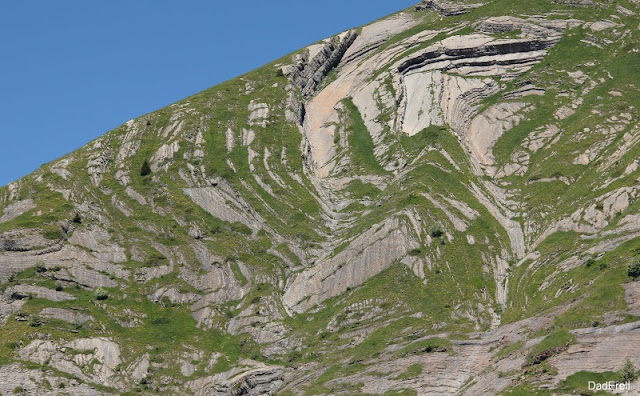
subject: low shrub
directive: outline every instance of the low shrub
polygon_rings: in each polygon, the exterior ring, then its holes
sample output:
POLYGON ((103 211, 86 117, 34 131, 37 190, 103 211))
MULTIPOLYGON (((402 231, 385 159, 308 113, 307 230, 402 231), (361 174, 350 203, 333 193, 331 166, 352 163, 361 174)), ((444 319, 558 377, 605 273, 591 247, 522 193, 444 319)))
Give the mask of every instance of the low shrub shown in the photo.
POLYGON ((630 264, 629 263, 628 271, 628 275, 631 277, 636 278, 640 277, 640 260, 636 260, 636 261, 630 264))
POLYGON ((108 299, 108 293, 105 289, 100 287, 94 290, 94 295, 95 299, 100 301, 108 299))

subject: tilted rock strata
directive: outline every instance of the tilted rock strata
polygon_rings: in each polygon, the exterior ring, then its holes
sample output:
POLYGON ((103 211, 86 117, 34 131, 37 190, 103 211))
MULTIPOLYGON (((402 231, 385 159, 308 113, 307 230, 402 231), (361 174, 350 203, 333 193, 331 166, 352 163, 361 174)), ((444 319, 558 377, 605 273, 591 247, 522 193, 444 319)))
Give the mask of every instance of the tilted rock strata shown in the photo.
POLYGON ((0 331, 6 340, 0 347, 1 392, 10 394, 21 385, 26 392, 54 394, 57 386, 75 394, 117 394, 128 391, 230 395, 337 393, 497 394, 518 388, 580 393, 564 380, 582 369, 584 375, 620 370, 628 358, 638 368, 636 344, 640 294, 632 265, 640 248, 638 87, 634 84, 640 3, 552 2, 517 3, 491 0, 484 4, 459 1, 426 1, 394 15, 320 41, 278 61, 158 111, 133 120, 0 190, 0 331), (559 335, 566 338, 561 344, 539 350, 559 335))

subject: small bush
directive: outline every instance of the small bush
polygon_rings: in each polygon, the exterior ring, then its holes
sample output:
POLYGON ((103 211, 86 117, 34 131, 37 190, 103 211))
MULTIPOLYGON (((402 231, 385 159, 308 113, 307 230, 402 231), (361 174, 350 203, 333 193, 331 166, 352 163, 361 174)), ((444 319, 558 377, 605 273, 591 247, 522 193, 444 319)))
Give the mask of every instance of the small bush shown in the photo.
POLYGON ((640 277, 640 260, 637 260, 629 265, 628 270, 628 275, 631 277, 636 278, 640 277))
POLYGON ((19 348, 20 346, 20 344, 16 342, 9 342, 11 343, 7 343, 6 346, 7 348, 12 349, 14 350, 19 348))
POLYGON ((406 380, 418 377, 423 372, 423 368, 422 365, 418 364, 414 364, 410 366, 409 366, 405 372, 396 377, 397 380, 406 380))
POLYGON ((406 357, 412 355, 417 355, 426 353, 445 352, 449 351, 451 348, 451 342, 445 339, 436 337, 414 342, 406 346, 397 352, 396 351, 396 356, 401 357, 406 357))
POLYGON ((47 268, 45 266, 43 262, 37 262, 35 267, 35 271, 38 273, 42 273, 47 272, 47 268))
POLYGON ((159 266, 166 262, 167 258, 163 255, 157 252, 152 252, 145 261, 145 265, 152 267, 159 266))
POLYGON ((41 235, 45 238, 51 240, 59 240, 64 238, 64 234, 63 230, 59 227, 55 225, 47 225, 42 228, 41 235))
POLYGON ((435 238, 439 238, 443 236, 444 234, 444 233, 439 227, 434 229, 431 232, 431 237, 435 238))
POLYGON ((76 213, 72 220, 72 222, 76 224, 80 224, 82 223, 82 219, 79 213, 76 213))
POLYGON ((170 323, 170 319, 166 317, 159 317, 161 318, 156 318, 152 320, 151 319, 151 324, 154 325, 166 325, 170 323))
POLYGON ((636 369, 632 363, 628 358, 625 364, 620 371, 620 375, 622 382, 632 381, 636 379, 637 378, 636 369))
POLYGON ((251 235, 252 231, 249 227, 244 224, 240 222, 233 222, 230 227, 232 231, 238 233, 246 235, 251 235))
POLYGON ((418 248, 414 248, 414 249, 409 250, 408 254, 411 256, 418 256, 422 254, 422 250, 418 248))
POLYGON ((43 324, 41 319, 37 316, 33 316, 29 324, 31 328, 32 327, 39 327, 43 324))
POLYGON ((100 301, 108 299, 108 293, 105 289, 100 287, 94 290, 94 295, 95 299, 100 301))
POLYGON ((144 177, 145 176, 149 175, 151 172, 151 170, 149 162, 146 160, 145 160, 142 165, 141 168, 140 175, 144 177))

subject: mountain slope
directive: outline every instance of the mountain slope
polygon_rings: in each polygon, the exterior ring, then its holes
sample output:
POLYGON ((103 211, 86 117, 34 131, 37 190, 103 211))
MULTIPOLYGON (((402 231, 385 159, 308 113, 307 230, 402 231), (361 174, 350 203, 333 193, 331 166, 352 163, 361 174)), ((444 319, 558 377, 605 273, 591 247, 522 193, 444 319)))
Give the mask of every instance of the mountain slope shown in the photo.
POLYGON ((586 391, 587 382, 633 378, 640 367, 640 286, 632 265, 640 263, 639 164, 640 5, 635 1, 487 1, 482 3, 429 1, 360 28, 344 32, 158 111, 130 121, 79 150, 42 167, 33 174, 0 189, 0 336, 1 392, 37 391, 46 394, 117 394, 123 392, 232 395, 249 394, 556 394, 586 391))

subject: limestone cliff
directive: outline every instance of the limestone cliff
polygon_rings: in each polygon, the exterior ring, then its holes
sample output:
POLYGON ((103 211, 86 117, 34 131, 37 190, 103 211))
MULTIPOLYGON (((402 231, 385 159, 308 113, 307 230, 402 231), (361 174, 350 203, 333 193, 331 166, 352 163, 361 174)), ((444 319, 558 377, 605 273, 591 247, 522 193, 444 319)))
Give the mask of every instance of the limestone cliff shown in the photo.
POLYGON ((265 395, 366 394, 393 395, 588 394, 587 381, 635 379, 640 368, 640 131, 640 4, 635 0, 591 1, 428 0, 388 17, 320 41, 254 71, 129 122, 0 190, 0 394, 123 394, 265 395))

